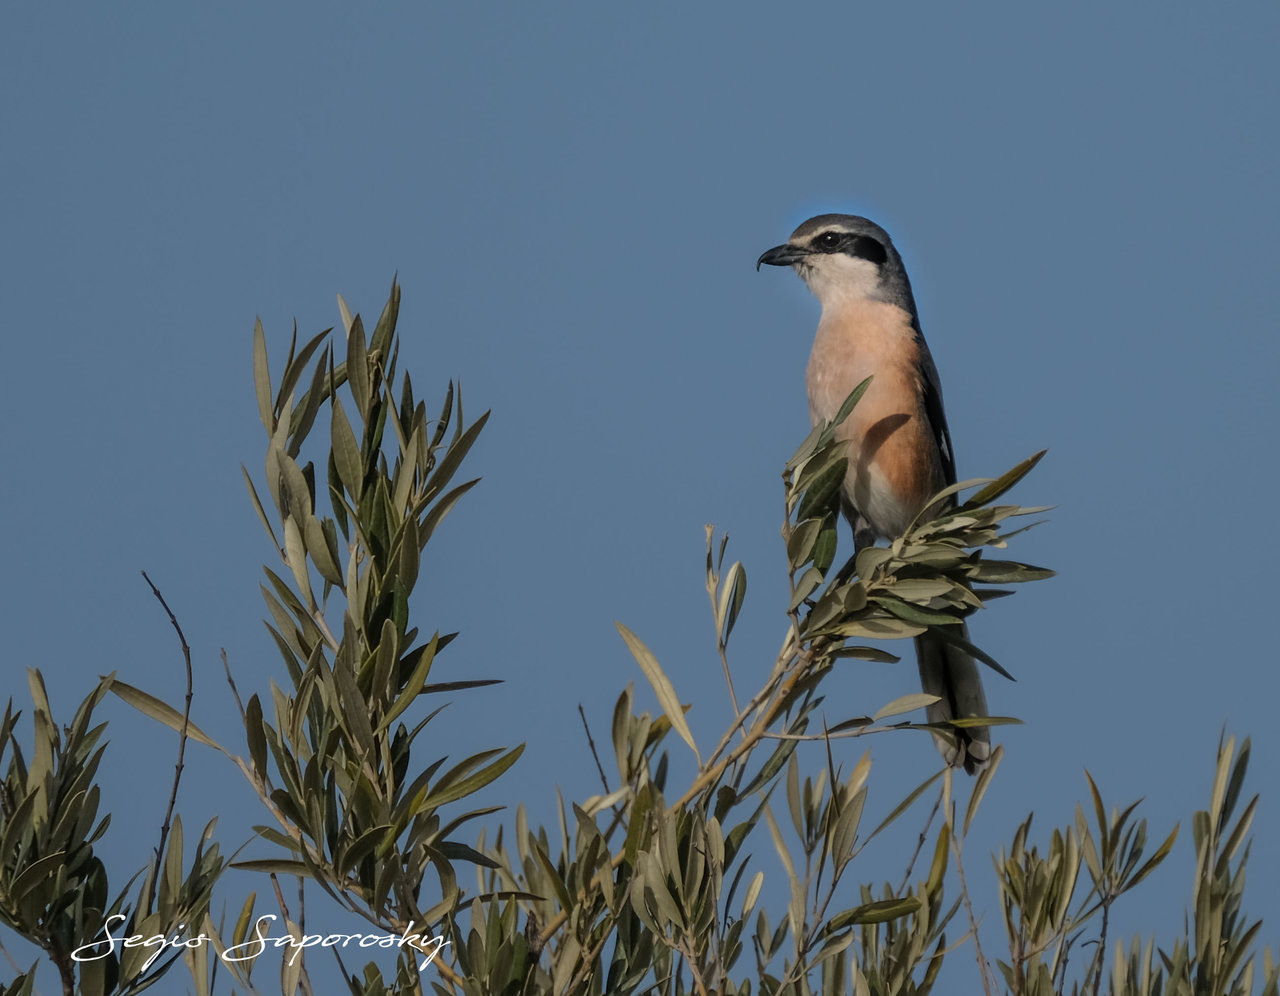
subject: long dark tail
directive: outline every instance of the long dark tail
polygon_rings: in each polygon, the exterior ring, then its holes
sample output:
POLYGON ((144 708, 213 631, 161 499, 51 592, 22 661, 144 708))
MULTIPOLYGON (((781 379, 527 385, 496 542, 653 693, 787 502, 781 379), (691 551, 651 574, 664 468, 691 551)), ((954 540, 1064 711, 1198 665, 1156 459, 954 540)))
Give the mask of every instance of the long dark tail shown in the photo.
MULTIPOLYGON (((927 708, 927 717, 930 723, 945 724, 954 719, 985 717, 989 714, 978 664, 970 655, 930 633, 925 633, 915 639, 922 689, 925 693, 938 696, 940 700, 927 708)), ((950 734, 934 733, 935 742, 949 765, 965 768, 970 775, 978 772, 986 765, 991 753, 989 728, 985 726, 952 727, 950 734)), ((968 633, 966 625, 959 634, 967 643, 968 633)))

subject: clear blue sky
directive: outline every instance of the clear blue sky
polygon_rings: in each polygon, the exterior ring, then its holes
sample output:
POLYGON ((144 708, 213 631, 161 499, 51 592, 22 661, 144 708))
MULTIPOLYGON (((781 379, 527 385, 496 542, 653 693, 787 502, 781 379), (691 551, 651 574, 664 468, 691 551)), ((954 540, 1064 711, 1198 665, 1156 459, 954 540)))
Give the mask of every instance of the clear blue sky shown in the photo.
MULTIPOLYGON (((1191 879, 1190 811, 1205 804, 1219 730, 1254 737, 1253 789, 1263 791, 1250 878, 1251 910, 1280 924, 1280 741, 1275 630, 1278 210, 1276 117, 1280 12, 1274 4, 896 9, 884 4, 586 6, 149 5, 6 6, 0 82, 0 289, 4 303, 6 389, 0 393, 0 505, 8 530, 0 606, 9 663, 2 692, 25 704, 24 666, 43 668, 63 717, 107 670, 177 700, 183 684, 173 635, 137 572, 146 568, 176 610, 197 656, 196 720, 223 737, 235 736, 217 650, 225 646, 243 688, 263 689, 281 665, 262 627, 257 581, 270 548, 246 498, 238 464, 260 476, 263 442, 250 380, 251 327, 260 314, 277 364, 295 317, 303 335, 337 324, 336 292, 365 314, 379 310, 395 272, 404 286, 404 361, 428 399, 460 377, 470 413, 495 412, 470 464, 483 478, 432 544, 417 608, 424 626, 463 633, 441 660, 442 675, 506 680, 453 705, 437 746, 455 756, 524 738, 529 750, 496 801, 526 797, 547 817, 556 784, 571 798, 597 790, 575 709, 582 702, 603 744, 617 691, 640 676, 613 628, 619 618, 649 642, 693 710, 694 732, 710 740, 729 719, 703 586, 703 524, 728 530, 751 583, 734 655, 740 688, 767 669, 784 632, 779 469, 808 428, 802 375, 818 307, 790 273, 754 270, 756 256, 820 210, 865 213, 888 227, 905 257, 943 384, 962 477, 995 475, 1043 446, 1050 455, 1015 497, 1060 508, 1014 552, 1061 572, 976 619, 973 635, 1019 678, 988 680, 993 708, 1026 721, 1000 733, 1008 754, 970 845, 977 869, 1032 808, 1042 835, 1083 797, 1086 766, 1117 804, 1145 793, 1153 835, 1182 819, 1183 840, 1148 892, 1118 911, 1120 933, 1174 929, 1191 879)), ((107 788, 141 778, 105 849, 131 869, 144 861, 168 791, 173 738, 113 702, 107 788)), ((229 766, 189 751, 188 825, 220 812, 223 839, 237 844, 260 816, 229 766)), ((926 737, 876 739, 873 805, 890 806, 893 782, 920 781, 938 762, 926 737)), ((911 660, 851 671, 828 716, 862 712, 917 686, 911 660)))

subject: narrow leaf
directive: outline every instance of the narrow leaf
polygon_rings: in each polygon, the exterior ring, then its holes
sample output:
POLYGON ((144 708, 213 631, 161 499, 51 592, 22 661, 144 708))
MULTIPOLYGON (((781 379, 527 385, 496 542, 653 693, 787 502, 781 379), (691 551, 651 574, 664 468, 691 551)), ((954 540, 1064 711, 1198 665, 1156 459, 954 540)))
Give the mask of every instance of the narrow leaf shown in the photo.
POLYGON ((973 495, 961 506, 962 510, 976 508, 994 501, 1013 487, 1028 474, 1045 455, 1048 450, 1042 450, 1019 464, 973 495))
MULTIPOLYGON (((183 717, 181 713, 166 703, 145 692, 117 679, 112 684, 110 690, 125 702, 146 715, 179 732, 183 731, 183 717)), ((186 725, 186 734, 190 738, 227 754, 226 750, 201 731, 193 722, 188 721, 186 725)))
POLYGON ((938 696, 922 693, 914 693, 897 698, 879 709, 872 717, 872 721, 878 721, 885 718, 902 714, 926 707, 938 701, 938 696))
POLYGON ((275 428, 271 395, 271 385, 264 331, 260 319, 255 319, 253 348, 254 366, 254 379, 260 417, 269 436, 275 428))
POLYGON ((976 782, 968 803, 964 820, 962 836, 967 836, 972 822, 976 815, 979 804, 991 782, 1003 756, 1003 746, 997 746, 993 752, 987 766, 981 771, 976 782))
POLYGON ((433 808, 464 797, 473 793, 496 779, 516 762, 523 753, 525 745, 520 744, 489 765, 438 793, 429 796, 427 802, 433 808))
POLYGON ((674 688, 662 670, 655 656, 633 632, 620 622, 615 622, 617 629, 654 690, 660 705, 672 726, 693 751, 700 766, 701 759, 674 688))
POLYGON ((869 376, 859 383, 847 397, 833 420, 829 423, 832 428, 836 427, 843 423, 863 396, 873 380, 873 376, 869 376))

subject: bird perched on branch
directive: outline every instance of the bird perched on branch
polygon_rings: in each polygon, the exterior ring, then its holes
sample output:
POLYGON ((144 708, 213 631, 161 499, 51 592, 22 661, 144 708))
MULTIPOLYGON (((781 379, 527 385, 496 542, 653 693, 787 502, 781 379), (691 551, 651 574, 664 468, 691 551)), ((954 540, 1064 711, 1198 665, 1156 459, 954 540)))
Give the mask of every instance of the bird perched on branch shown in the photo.
MULTIPOLYGON (((869 376, 874 376, 868 389, 837 433, 849 443, 848 469, 842 488, 842 507, 854 531, 855 551, 879 538, 891 540, 905 532, 935 494, 957 481, 954 454, 945 416, 938 373, 923 336, 907 272, 888 234, 878 224, 859 216, 826 213, 800 224, 788 241, 761 254, 756 265, 792 266, 823 306, 805 376, 812 424, 831 421, 853 389, 869 376)), ((929 631, 915 639, 922 689, 939 700, 926 709, 929 722, 944 725, 955 719, 989 716, 977 662, 967 653, 929 631)), ((986 765, 991 753, 989 729, 984 726, 952 727, 949 735, 934 734, 946 762, 974 773, 986 765)))

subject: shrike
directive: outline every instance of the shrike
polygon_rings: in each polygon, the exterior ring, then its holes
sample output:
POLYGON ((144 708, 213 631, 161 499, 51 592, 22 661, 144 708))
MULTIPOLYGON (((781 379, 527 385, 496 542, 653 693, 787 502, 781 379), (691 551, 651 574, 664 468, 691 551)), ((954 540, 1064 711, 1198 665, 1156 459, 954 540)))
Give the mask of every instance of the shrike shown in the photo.
MULTIPOLYGON (((944 412, 938 373, 923 336, 906 269, 887 233, 877 224, 859 216, 828 214, 809 219, 795 230, 788 241, 760 255, 757 265, 793 266, 823 307, 805 376, 812 424, 833 420, 849 393, 868 376, 874 376, 869 388, 838 431, 849 447, 848 469, 842 488, 842 507, 854 531, 855 549, 903 534, 934 494, 957 481, 954 454, 944 412)), ((940 700, 926 709, 929 722, 945 725, 954 719, 989 716, 977 662, 962 650, 926 632, 915 639, 922 689, 940 700)), ((934 735, 946 762, 972 773, 982 769, 991 755, 989 728, 983 726, 953 727, 953 737, 934 735)))

